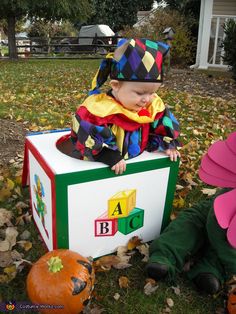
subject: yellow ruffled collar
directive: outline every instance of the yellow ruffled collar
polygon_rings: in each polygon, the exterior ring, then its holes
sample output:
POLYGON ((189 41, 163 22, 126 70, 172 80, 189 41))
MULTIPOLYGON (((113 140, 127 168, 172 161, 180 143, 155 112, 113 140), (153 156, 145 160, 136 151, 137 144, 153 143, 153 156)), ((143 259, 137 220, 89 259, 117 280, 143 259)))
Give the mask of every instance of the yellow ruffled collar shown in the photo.
POLYGON ((139 116, 137 112, 133 112, 125 108, 118 102, 112 97, 104 93, 100 93, 102 94, 97 94, 89 96, 84 102, 81 106, 86 107, 89 112, 94 115, 102 118, 114 114, 122 114, 124 115, 133 121, 140 123, 148 123, 153 122, 157 113, 164 111, 165 107, 164 103, 158 95, 156 95, 152 103, 146 108, 150 115, 151 116, 139 116))

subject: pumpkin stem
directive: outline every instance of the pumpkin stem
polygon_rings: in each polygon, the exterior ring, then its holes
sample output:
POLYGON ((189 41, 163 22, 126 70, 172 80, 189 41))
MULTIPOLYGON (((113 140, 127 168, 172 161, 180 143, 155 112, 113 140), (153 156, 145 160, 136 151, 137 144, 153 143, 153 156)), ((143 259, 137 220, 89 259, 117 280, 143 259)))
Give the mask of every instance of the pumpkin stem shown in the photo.
POLYGON ((61 259, 57 256, 53 257, 51 257, 47 263, 49 267, 49 271, 55 273, 60 271, 63 267, 63 265, 61 259))

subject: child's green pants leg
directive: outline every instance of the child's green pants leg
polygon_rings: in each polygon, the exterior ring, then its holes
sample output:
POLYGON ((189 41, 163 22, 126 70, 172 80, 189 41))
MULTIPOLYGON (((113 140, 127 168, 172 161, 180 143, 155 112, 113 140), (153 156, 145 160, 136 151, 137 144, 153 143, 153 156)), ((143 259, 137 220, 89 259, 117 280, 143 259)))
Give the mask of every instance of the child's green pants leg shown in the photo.
POLYGON ((205 202, 185 210, 180 213, 176 220, 172 221, 158 238, 151 243, 150 248, 150 256, 149 263, 154 262, 159 262, 168 265, 170 269, 169 273, 170 277, 174 277, 176 271, 181 272, 186 261, 186 257, 195 253, 202 247, 207 237, 206 232, 206 222, 209 209, 209 202, 205 202))
MULTIPOLYGON (((232 247, 231 246, 228 242, 227 237, 227 229, 223 229, 219 226, 215 216, 213 211, 215 210, 211 209, 208 216, 206 229, 207 228, 208 237, 210 244, 214 251, 215 255, 221 266, 220 270, 225 280, 228 280, 232 275, 236 275, 236 249, 232 247)), ((215 261, 211 261, 214 262, 215 265, 215 261)))
POLYGON ((159 238, 153 241, 150 247, 150 257, 149 262, 159 262, 168 265, 170 269, 169 273, 172 279, 176 271, 181 272, 188 256, 193 255, 200 249, 204 247, 205 253, 198 263, 189 271, 188 276, 191 280, 192 279, 201 273, 207 272, 213 274, 222 282, 227 279, 236 274, 236 249, 232 248, 228 243, 226 235, 226 230, 222 229, 218 224, 215 217, 211 201, 203 201, 199 205, 183 211, 179 215, 176 220, 172 221, 160 236, 159 238))
POLYGON ((201 273, 210 273, 214 275, 222 284, 225 280, 224 275, 224 269, 218 257, 212 247, 208 246, 206 248, 205 254, 199 261, 199 262, 194 265, 187 274, 187 277, 191 280, 201 273))

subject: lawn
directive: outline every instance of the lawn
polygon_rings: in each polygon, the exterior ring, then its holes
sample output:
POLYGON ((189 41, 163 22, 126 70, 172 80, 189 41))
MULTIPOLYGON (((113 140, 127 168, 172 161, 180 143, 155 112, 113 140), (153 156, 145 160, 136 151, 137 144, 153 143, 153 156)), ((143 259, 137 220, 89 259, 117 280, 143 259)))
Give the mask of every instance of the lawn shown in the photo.
MULTIPOLYGON (((23 124, 29 131, 35 131, 69 127, 71 114, 84 98, 99 64, 99 60, 23 60, 19 62, 0 61, 0 119, 6 119, 23 124)), ((197 175, 200 158, 212 142, 220 138, 225 138, 227 134, 235 130, 236 119, 235 110, 236 101, 234 97, 226 100, 222 97, 205 96, 195 93, 193 81, 193 89, 191 93, 169 88, 165 86, 160 89, 159 94, 181 123, 181 140, 183 144, 182 155, 176 194, 174 200, 172 218, 176 216, 179 211, 215 192, 215 188, 204 185, 200 182, 197 175)), ((224 305, 224 293, 223 289, 217 296, 209 297, 197 293, 193 285, 182 276, 178 276, 176 282, 158 282, 158 289, 149 296, 144 293, 145 280, 143 256, 136 251, 131 260, 132 267, 118 270, 113 268, 109 271, 97 272, 94 298, 88 313, 107 313, 112 314, 125 313, 130 314, 138 312, 143 314, 152 313, 173 313, 180 314, 199 313, 211 314, 221 310, 224 305), (119 280, 122 276, 128 277, 128 286, 124 288, 120 287, 119 280)), ((0 260, 0 298, 1 302, 14 301, 27 301, 25 281, 29 268, 29 262, 34 262, 46 251, 32 222, 28 206, 29 200, 29 194, 28 189, 21 190, 20 179, 22 163, 22 155, 18 154, 11 163, 3 164, 0 171, 0 192, 1 202, 0 207, 10 211, 13 216, 7 219, 5 224, 0 227, 0 241, 4 240, 5 228, 13 225, 21 237, 23 232, 29 231, 17 244, 13 241, 9 250, 2 253, 0 260), (12 263, 12 254, 21 254, 17 263, 12 263)), ((224 84, 234 84, 228 78, 224 84)))

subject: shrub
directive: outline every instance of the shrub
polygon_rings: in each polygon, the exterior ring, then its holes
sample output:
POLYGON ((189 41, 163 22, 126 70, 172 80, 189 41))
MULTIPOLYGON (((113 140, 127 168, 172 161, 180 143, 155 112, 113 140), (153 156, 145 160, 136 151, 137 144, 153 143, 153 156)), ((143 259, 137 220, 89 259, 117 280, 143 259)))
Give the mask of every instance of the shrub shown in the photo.
POLYGON ((223 40, 224 54, 223 59, 232 67, 233 77, 236 81, 236 21, 235 21, 232 19, 231 19, 224 25, 225 39, 223 40))
POLYGON ((166 27, 172 27, 175 32, 174 40, 172 41, 171 56, 171 64, 179 65, 182 66, 190 64, 194 62, 196 44, 191 36, 190 31, 183 16, 182 16, 176 11, 165 9, 157 9, 152 13, 147 22, 140 26, 139 27, 127 28, 122 32, 122 36, 127 37, 145 37, 154 40, 164 40, 162 33, 166 27))

